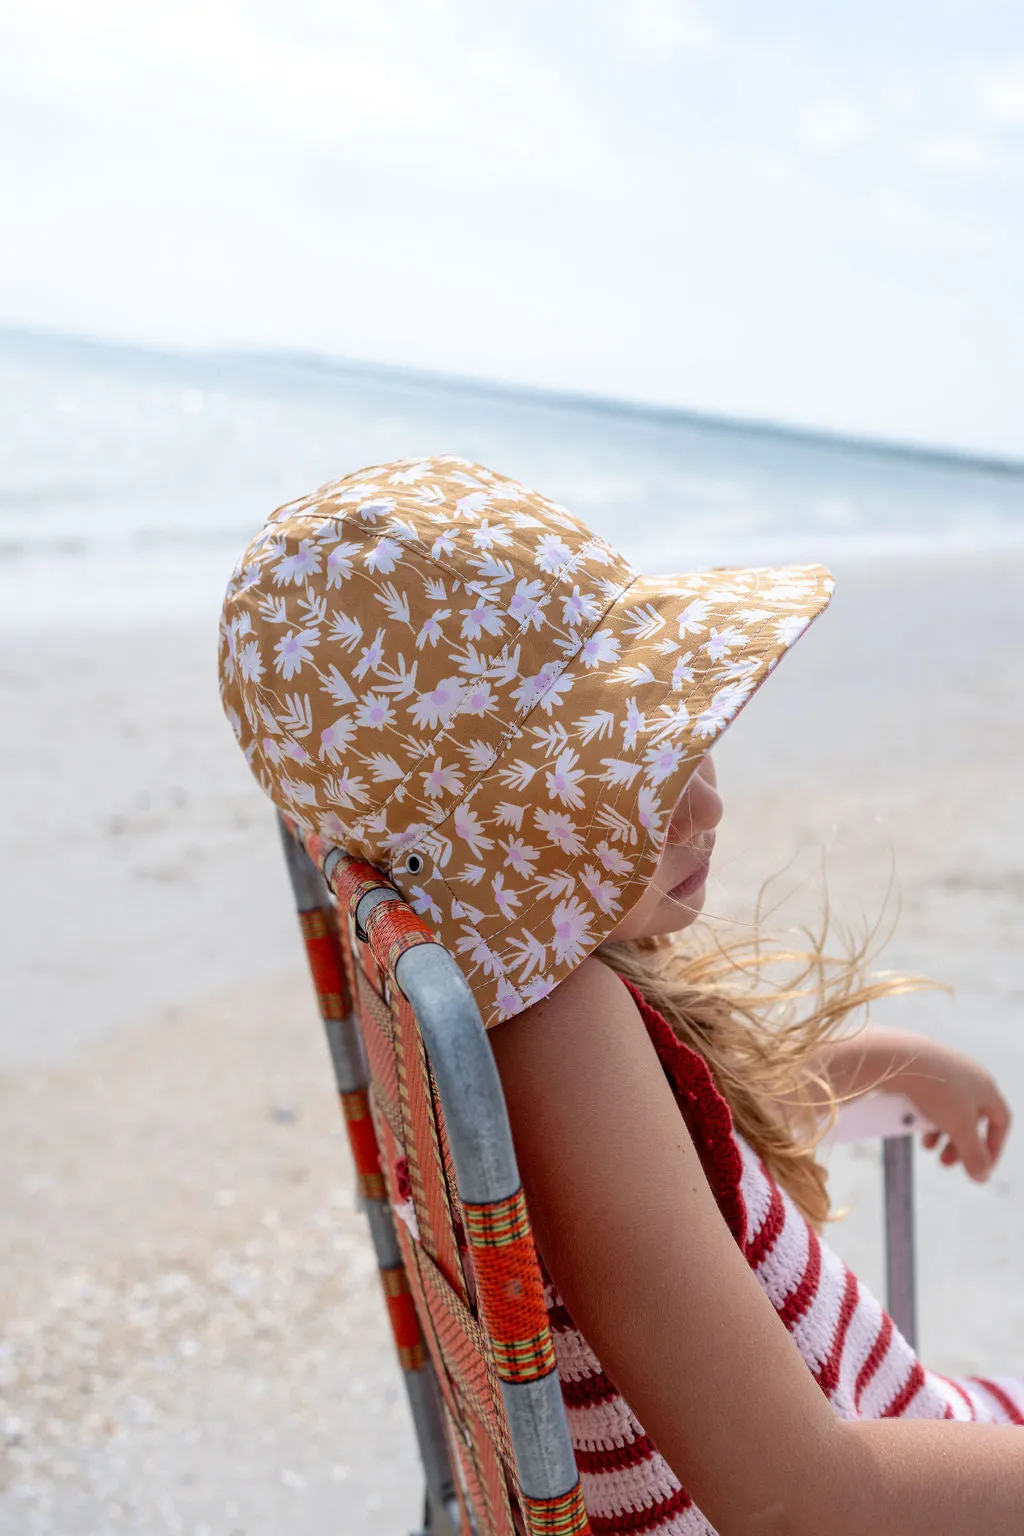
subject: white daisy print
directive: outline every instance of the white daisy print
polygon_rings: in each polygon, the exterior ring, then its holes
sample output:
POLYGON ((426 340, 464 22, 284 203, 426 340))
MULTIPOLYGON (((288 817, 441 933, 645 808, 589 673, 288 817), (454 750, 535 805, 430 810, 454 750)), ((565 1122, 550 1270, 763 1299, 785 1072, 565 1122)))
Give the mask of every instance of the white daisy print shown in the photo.
POLYGON ((443 763, 439 756, 435 759, 433 768, 422 773, 424 784, 424 793, 431 798, 438 798, 448 795, 461 793, 464 781, 463 776, 455 767, 443 763))
POLYGON ((290 680, 308 662, 312 660, 313 651, 319 640, 318 631, 305 629, 298 631, 289 631, 280 639, 275 647, 275 670, 286 680, 290 680))
POLYGON ((567 747, 558 757, 552 770, 548 771, 545 776, 549 797, 557 800, 576 809, 582 808, 584 801, 584 793, 582 787, 583 771, 574 767, 578 760, 577 752, 567 747))
POLYGON ((536 864, 540 857, 539 850, 526 844, 523 838, 515 837, 498 843, 505 854, 505 863, 511 866, 518 876, 529 878, 533 876, 536 864))
POLYGON ((546 835, 548 840, 560 848, 563 852, 574 856, 582 851, 584 844, 574 822, 567 816, 561 813, 542 810, 534 810, 535 825, 546 835))
POLYGON ((465 686, 459 678, 450 676, 441 679, 434 688, 418 695, 415 703, 408 707, 419 729, 436 727, 456 711, 460 703, 465 686))
POLYGON ((340 717, 322 730, 319 757, 333 763, 338 763, 341 759, 341 755, 350 744, 355 734, 356 728, 355 722, 349 717, 340 717))
POLYGON ((541 570, 553 574, 569 561, 572 552, 566 542, 556 535, 546 534, 539 539, 535 547, 535 563, 541 570))
POLYGON ((591 668, 606 664, 618 662, 621 648, 620 641, 608 629, 603 629, 587 637, 578 654, 586 667, 591 668))
POLYGON ((575 896, 556 905, 553 916, 551 945, 559 962, 575 965, 585 957, 592 945, 591 925, 594 916, 575 896))
POLYGON ((284 585, 288 583, 302 584, 308 577, 321 570, 320 555, 309 540, 301 540, 295 550, 281 559, 275 568, 274 579, 277 585, 284 585))
POLYGON ((402 554, 402 545, 393 539, 384 537, 363 556, 363 563, 370 572, 388 575, 393 572, 402 554))
POLYGON ((394 706, 388 696, 374 691, 363 694, 354 715, 355 724, 360 727, 382 730, 393 725, 395 716, 394 706))

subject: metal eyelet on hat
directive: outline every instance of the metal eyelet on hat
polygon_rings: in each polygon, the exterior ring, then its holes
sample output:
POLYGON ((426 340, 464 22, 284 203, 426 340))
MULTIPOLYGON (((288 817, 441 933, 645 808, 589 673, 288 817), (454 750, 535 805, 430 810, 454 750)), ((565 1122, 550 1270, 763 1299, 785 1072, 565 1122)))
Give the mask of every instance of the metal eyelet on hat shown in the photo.
POLYGON ((409 874, 415 876, 421 874, 425 866, 425 862, 421 854, 412 852, 407 855, 404 867, 404 871, 409 874))

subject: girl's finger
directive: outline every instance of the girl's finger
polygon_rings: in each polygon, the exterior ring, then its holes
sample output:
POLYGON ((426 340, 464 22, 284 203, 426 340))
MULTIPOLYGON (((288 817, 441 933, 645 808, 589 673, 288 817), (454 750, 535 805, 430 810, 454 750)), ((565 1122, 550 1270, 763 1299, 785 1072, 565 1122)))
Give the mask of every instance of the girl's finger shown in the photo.
POLYGON ((1001 1154, 1010 1127, 1011 1119, 1010 1111, 1003 1100, 999 1099, 998 1104, 987 1109, 987 1126, 985 1138, 990 1158, 990 1166, 995 1164, 1001 1154))
POLYGON ((936 1130, 930 1130, 923 1135, 922 1142, 923 1147, 929 1150, 935 1147, 939 1142, 941 1133, 936 1130))

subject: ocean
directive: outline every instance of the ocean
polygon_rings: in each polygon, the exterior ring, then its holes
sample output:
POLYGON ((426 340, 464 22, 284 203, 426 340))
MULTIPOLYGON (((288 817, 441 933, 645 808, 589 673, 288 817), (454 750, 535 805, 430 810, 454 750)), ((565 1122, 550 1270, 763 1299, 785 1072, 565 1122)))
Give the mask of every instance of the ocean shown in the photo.
POLYGON ((216 619, 223 586, 238 554, 270 509, 348 471, 377 462, 441 452, 462 454, 534 486, 569 508, 618 545, 639 568, 654 574, 703 566, 819 560, 834 564, 888 554, 960 554, 1024 546, 1024 464, 866 443, 637 405, 293 354, 180 354, 0 328, 0 621, 7 629, 79 625, 119 628, 145 622, 216 619))

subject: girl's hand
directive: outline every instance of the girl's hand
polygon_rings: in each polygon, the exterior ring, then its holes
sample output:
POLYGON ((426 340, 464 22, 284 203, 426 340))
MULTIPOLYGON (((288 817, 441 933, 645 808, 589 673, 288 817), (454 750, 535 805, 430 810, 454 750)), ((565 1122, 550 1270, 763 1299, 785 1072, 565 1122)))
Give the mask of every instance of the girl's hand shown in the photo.
POLYGON ((990 1073, 974 1060, 951 1048, 925 1038, 917 1038, 903 1065, 896 1063, 896 1077, 892 1084, 908 1097, 922 1116, 937 1128, 924 1134, 923 1147, 933 1150, 945 1138, 939 1161, 947 1167, 962 1162, 968 1175, 977 1182, 986 1182, 1001 1153, 1011 1122, 1011 1112, 990 1073))

